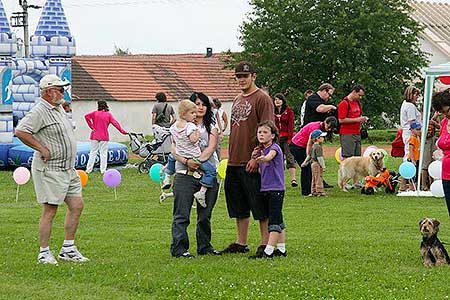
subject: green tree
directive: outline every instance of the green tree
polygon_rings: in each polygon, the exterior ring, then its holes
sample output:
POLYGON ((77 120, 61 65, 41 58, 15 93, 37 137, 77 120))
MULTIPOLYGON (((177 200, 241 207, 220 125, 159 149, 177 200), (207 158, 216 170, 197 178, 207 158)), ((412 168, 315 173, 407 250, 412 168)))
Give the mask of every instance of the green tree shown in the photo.
POLYGON ((253 10, 240 28, 240 38, 244 51, 233 55, 235 60, 246 59, 254 63, 257 71, 259 85, 267 86, 272 93, 281 92, 287 93, 290 104, 297 107, 303 99, 303 92, 307 89, 316 90, 321 83, 328 82, 336 87, 335 95, 331 101, 337 103, 348 93, 354 83, 362 83, 366 88, 366 95, 362 102, 365 111, 377 126, 381 124, 380 115, 383 111, 393 118, 397 119, 405 83, 418 77, 420 69, 427 64, 427 55, 420 50, 418 35, 421 29, 420 25, 409 17, 410 8, 406 0, 250 0, 253 10))
POLYGON ((116 45, 114 45, 114 54, 112 55, 122 56, 126 55, 130 55, 132 54, 130 50, 128 49, 130 48, 125 48, 123 49, 119 47, 116 45))

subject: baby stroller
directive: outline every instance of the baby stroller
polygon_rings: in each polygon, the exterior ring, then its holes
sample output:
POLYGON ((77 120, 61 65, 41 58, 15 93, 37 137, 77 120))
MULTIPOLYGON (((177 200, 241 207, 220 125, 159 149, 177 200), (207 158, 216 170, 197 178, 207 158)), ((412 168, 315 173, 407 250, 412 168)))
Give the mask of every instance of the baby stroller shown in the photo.
POLYGON ((170 133, 169 128, 165 128, 154 124, 153 128, 154 136, 154 140, 150 142, 151 141, 146 140, 142 133, 129 133, 130 141, 130 147, 132 152, 139 155, 141 157, 145 160, 139 164, 138 167, 139 172, 144 173, 148 173, 150 168, 153 164, 158 163, 165 164, 171 151, 171 144, 170 133))

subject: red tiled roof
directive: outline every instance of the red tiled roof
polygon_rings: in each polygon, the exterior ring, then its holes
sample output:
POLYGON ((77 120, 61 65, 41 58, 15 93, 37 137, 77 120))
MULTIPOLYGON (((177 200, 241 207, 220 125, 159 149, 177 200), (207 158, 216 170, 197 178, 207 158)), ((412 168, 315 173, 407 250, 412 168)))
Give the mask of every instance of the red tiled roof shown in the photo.
POLYGON ((145 55, 109 56, 75 56, 72 60, 72 92, 74 100, 101 100, 134 101, 155 101, 155 93, 160 92, 165 92, 170 102, 188 98, 192 92, 199 91, 224 101, 232 101, 240 91, 234 79, 234 70, 224 69, 225 64, 219 60, 221 54, 216 54, 208 58, 203 54, 174 54, 172 55, 145 55))

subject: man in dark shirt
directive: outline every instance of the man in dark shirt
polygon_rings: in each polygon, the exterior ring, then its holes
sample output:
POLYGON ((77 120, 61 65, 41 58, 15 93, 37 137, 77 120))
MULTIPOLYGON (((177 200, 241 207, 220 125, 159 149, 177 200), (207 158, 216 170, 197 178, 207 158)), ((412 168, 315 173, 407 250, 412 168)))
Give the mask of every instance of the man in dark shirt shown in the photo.
POLYGON ((328 83, 324 83, 319 87, 318 91, 309 97, 306 101, 305 115, 304 117, 303 126, 311 122, 320 121, 324 121, 326 117, 330 116, 330 112, 337 110, 336 106, 326 103, 330 99, 334 92, 334 87, 328 83))
MULTIPOLYGON (((318 89, 318 91, 309 97, 306 101, 305 113, 302 126, 304 126, 312 122, 319 121, 323 122, 326 118, 326 117, 331 116, 333 112, 336 112, 337 108, 336 106, 327 103, 333 94, 335 89, 331 84, 327 83, 323 83, 318 89)), ((324 188, 332 188, 333 186, 323 181, 324 188)))

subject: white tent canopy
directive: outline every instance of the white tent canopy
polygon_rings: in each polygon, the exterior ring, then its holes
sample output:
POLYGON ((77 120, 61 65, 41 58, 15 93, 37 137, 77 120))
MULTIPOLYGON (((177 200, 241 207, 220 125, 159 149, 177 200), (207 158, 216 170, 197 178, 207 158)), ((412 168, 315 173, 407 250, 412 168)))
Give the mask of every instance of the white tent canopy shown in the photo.
MULTIPOLYGON (((430 116, 431 105, 431 101, 434 90, 434 86, 436 79, 440 76, 450 76, 450 62, 447 63, 430 67, 425 69, 425 89, 423 102, 422 123, 421 143, 420 150, 419 170, 422 170, 424 150, 427 132, 430 116)), ((421 172, 418 172, 417 189, 420 193, 421 172)), ((419 195, 419 193, 416 194, 419 195)))

